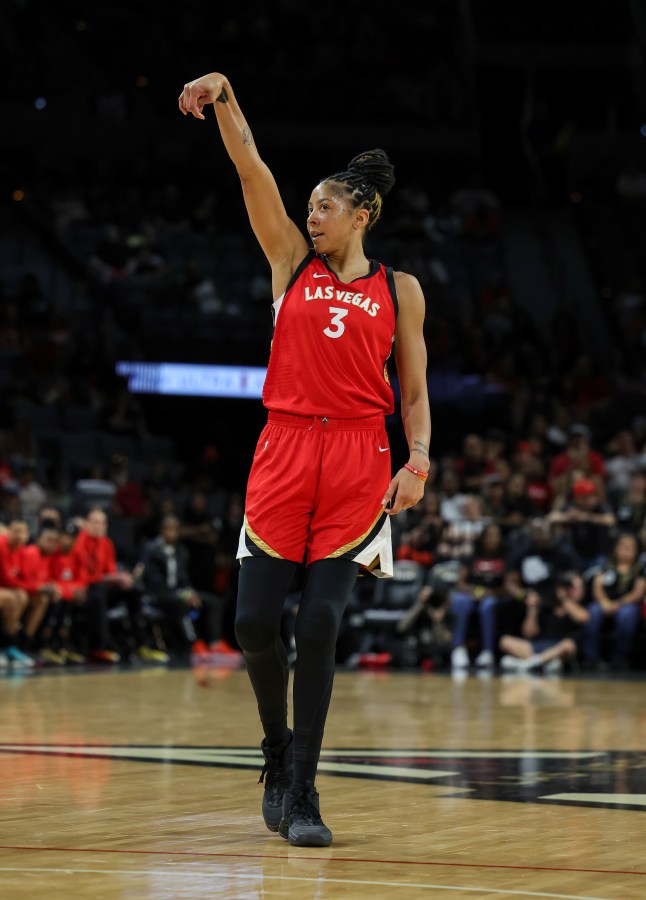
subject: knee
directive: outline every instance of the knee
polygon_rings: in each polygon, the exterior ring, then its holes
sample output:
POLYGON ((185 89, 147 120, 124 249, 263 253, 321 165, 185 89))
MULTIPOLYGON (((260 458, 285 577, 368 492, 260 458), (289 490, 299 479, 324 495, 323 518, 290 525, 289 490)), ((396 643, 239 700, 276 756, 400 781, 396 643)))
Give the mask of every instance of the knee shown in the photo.
POLYGON ((332 606, 323 602, 316 604, 316 608, 306 612, 300 611, 296 619, 295 628, 295 638, 297 646, 307 644, 322 647, 335 645, 338 633, 339 625, 338 618, 332 606))
POLYGON ((240 614, 235 618, 234 631, 238 642, 243 651, 254 653, 260 653, 274 643, 276 635, 267 625, 264 621, 256 616, 245 614, 240 614))

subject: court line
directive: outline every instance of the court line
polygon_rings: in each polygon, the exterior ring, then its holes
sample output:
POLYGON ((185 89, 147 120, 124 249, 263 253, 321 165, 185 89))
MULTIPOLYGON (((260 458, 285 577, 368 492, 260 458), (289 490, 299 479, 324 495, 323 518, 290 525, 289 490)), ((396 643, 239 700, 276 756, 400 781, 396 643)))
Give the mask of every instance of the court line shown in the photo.
POLYGON ((589 874, 630 875, 646 876, 646 871, 567 867, 517 865, 509 864, 445 862, 421 860, 398 860, 375 858, 301 856, 294 854, 260 854, 244 853, 129 849, 113 848, 78 848, 18 845, 0 845, 0 850, 81 853, 91 853, 193 857, 204 858, 226 858, 299 860, 317 863, 323 859, 329 863, 367 863, 381 865, 410 865, 436 867, 489 869, 589 874))
MULTIPOLYGON (((552 900, 612 900, 612 898, 593 897, 579 894, 575 895, 535 891, 520 891, 507 889, 438 884, 416 883, 336 878, 274 875, 259 873, 262 881, 281 881, 366 886, 375 886, 391 888, 462 891, 474 893, 501 894, 518 897, 552 898, 552 900)), ((251 880, 258 883, 259 874, 198 872, 161 869, 153 870, 91 869, 58 869, 50 867, 0 867, 0 872, 61 874, 68 875, 86 874, 119 875, 120 878, 129 875, 165 876, 172 874, 174 878, 186 877, 189 881, 194 878, 251 880)))

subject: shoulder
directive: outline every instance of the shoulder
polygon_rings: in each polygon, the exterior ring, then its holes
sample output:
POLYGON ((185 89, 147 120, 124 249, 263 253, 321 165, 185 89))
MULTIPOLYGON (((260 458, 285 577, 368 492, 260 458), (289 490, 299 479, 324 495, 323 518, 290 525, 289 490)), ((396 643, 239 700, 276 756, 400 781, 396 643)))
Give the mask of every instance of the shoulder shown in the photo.
POLYGON ((409 273, 398 271, 394 271, 393 276, 399 309, 399 318, 406 319, 410 317, 418 318, 424 316, 426 306, 423 292, 419 281, 416 277, 409 273))
POLYGON ((413 275, 409 273, 401 271, 393 271, 393 276, 399 299, 402 299, 410 296, 419 300, 424 304, 424 299, 422 289, 419 280, 413 275))

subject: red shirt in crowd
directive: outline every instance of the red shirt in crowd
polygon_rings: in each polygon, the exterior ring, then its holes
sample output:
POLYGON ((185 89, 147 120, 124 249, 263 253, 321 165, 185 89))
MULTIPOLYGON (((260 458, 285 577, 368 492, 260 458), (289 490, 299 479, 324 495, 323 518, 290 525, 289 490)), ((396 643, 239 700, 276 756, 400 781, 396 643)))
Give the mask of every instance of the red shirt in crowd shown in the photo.
POLYGON ((113 575, 117 570, 116 555, 114 545, 111 539, 106 536, 100 537, 92 537, 86 531, 80 530, 71 554, 74 560, 73 566, 77 572, 82 573, 80 577, 85 580, 85 584, 91 584, 103 581, 106 575, 113 575))
POLYGON ((30 593, 34 593, 53 580, 50 571, 50 558, 43 556, 36 545, 30 545, 14 547, 10 546, 6 535, 1 535, 0 540, 0 586, 16 589, 21 589, 30 593))
POLYGON ((87 586, 88 582, 87 577, 82 568, 81 560, 75 553, 75 546, 67 554, 59 551, 51 557, 50 571, 53 579, 60 589, 62 600, 73 600, 78 592, 87 586))

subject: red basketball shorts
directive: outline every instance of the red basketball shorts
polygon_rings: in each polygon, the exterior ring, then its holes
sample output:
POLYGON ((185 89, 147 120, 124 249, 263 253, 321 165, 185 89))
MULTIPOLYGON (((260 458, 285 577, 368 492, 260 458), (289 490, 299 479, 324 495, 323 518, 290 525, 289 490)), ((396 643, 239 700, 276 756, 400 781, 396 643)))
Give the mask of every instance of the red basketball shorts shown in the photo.
POLYGON ((392 543, 389 518, 381 501, 391 480, 390 450, 383 415, 354 420, 299 416, 270 412, 256 448, 247 486, 244 524, 241 531, 237 557, 268 556, 309 564, 327 558, 351 559, 380 578, 392 576, 392 543))

